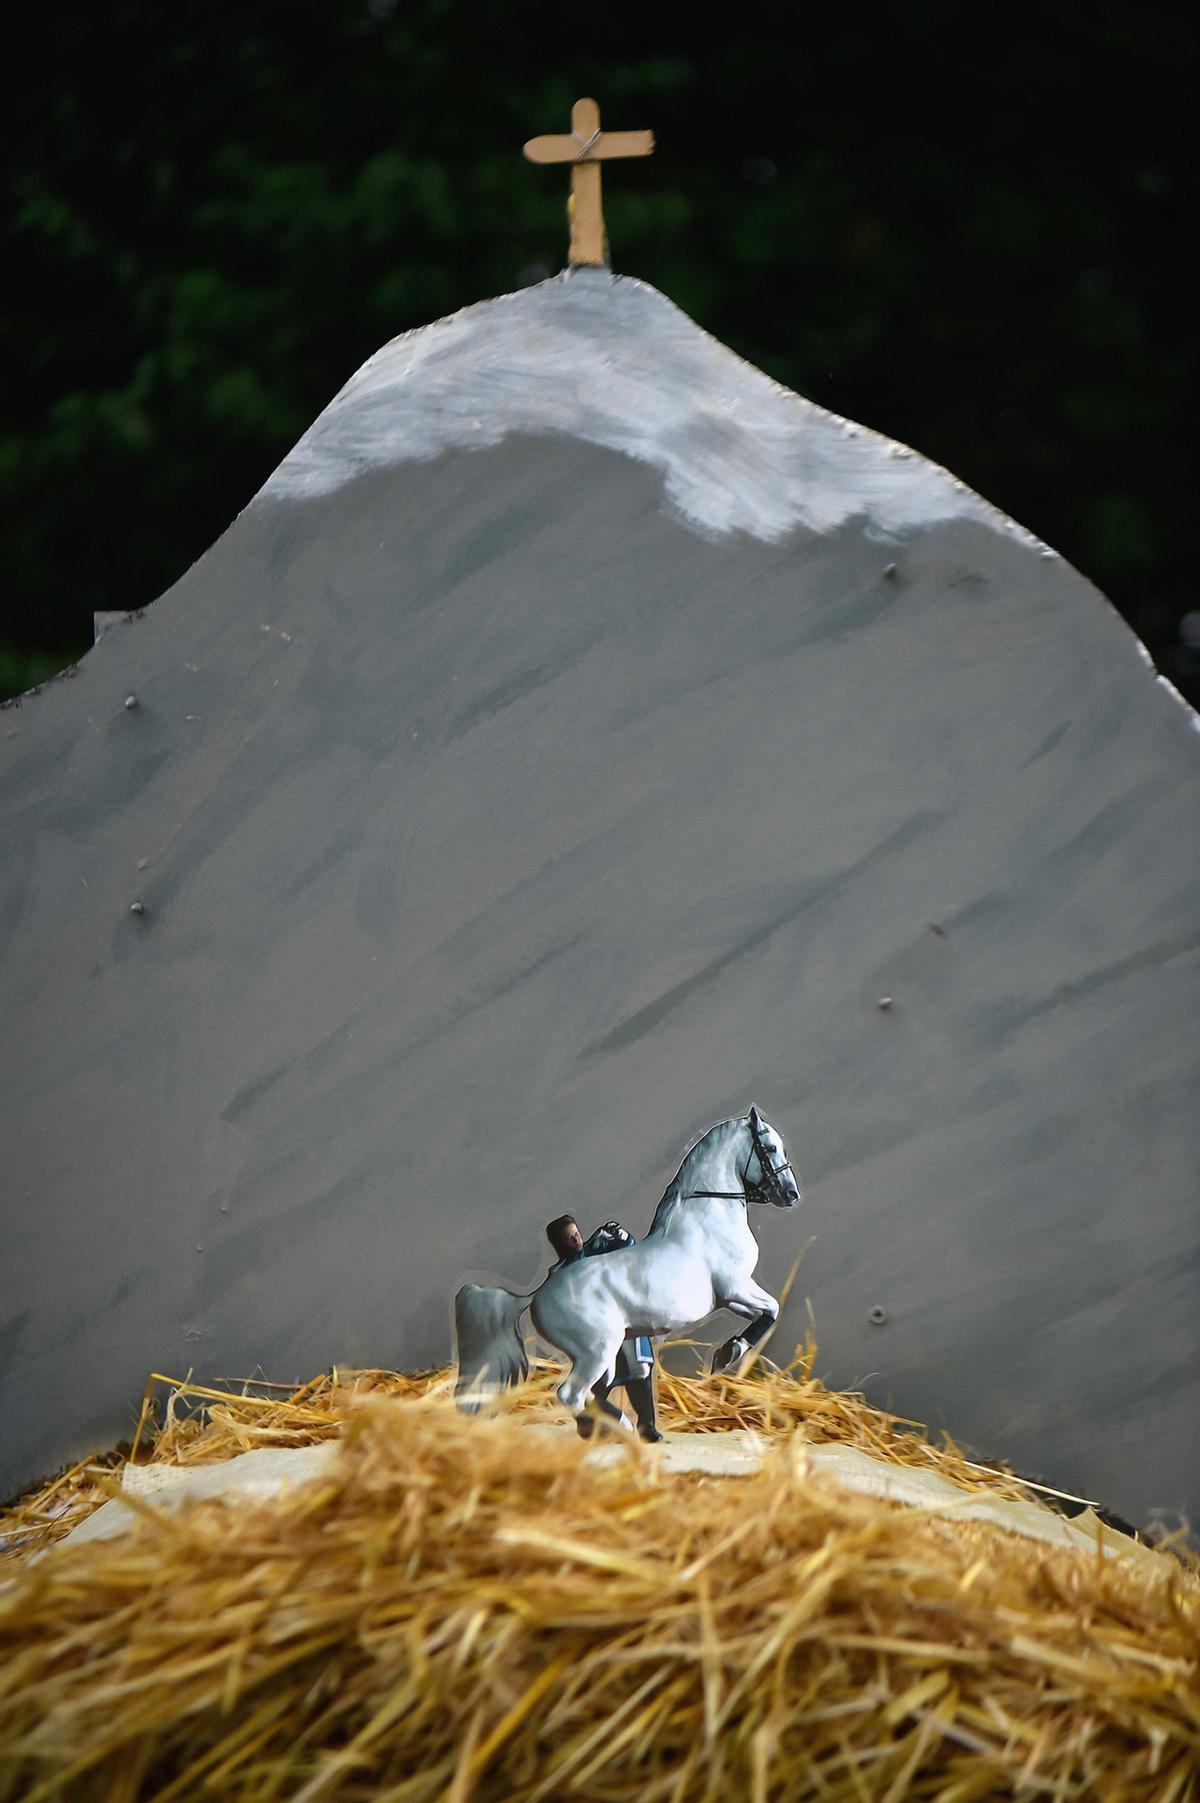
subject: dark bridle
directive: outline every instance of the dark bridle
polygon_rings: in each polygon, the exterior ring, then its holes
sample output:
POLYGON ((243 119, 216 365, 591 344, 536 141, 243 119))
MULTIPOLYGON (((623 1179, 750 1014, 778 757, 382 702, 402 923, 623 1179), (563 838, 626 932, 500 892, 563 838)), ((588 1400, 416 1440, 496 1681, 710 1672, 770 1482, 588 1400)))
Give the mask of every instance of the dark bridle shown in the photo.
POLYGON ((781 1180, 783 1173, 790 1171, 795 1182, 795 1173, 789 1159, 778 1165, 773 1165, 760 1129, 757 1115, 753 1110, 747 1118, 752 1140, 752 1151, 741 1174, 742 1189, 738 1192, 722 1192, 707 1190, 692 1190, 687 1192, 688 1198, 738 1199, 751 1203, 787 1206, 790 1200, 785 1194, 781 1180), (760 1177, 759 1182, 751 1183, 748 1179, 749 1164, 756 1155, 759 1163, 760 1177))

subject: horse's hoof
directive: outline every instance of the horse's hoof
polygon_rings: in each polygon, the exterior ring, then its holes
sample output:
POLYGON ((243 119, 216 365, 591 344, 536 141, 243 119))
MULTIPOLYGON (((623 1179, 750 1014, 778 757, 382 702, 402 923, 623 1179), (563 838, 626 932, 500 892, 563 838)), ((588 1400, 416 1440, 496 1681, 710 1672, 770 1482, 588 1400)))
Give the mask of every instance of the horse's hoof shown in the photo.
POLYGON ((576 1429, 578 1436, 582 1439, 590 1439, 594 1435, 596 1423, 593 1417, 589 1415, 583 1415, 576 1418, 576 1429))
POLYGON ((664 1435, 656 1427, 648 1426, 639 1426, 638 1431, 639 1437, 647 1443, 659 1443, 664 1439, 664 1435))

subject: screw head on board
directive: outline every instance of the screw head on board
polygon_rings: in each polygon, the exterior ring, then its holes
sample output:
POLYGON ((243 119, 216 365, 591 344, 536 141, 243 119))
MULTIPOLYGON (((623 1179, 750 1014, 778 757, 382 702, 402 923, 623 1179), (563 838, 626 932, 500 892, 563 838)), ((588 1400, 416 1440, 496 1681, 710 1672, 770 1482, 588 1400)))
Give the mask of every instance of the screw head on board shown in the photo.
POLYGON ((882 1326, 888 1319, 886 1310, 881 1305, 874 1305, 867 1311, 867 1318, 870 1323, 877 1326, 882 1326))
POLYGON ((144 915, 145 911, 144 903, 139 899, 135 899, 130 905, 129 912, 136 916, 140 916, 144 915))

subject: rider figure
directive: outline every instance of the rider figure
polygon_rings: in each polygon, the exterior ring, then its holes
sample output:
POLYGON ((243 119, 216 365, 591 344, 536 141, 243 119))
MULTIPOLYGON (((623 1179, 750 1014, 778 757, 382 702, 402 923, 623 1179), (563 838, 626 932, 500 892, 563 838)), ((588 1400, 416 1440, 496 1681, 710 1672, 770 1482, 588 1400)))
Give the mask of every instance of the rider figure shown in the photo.
MULTIPOLYGON (((653 1443, 663 1437, 657 1428, 654 1389, 654 1353, 649 1337, 639 1333, 626 1339, 618 1351, 612 1385, 606 1387, 602 1382, 593 1387, 593 1395, 604 1414, 620 1418, 620 1411, 609 1400, 610 1388, 623 1387, 636 1416, 640 1438, 653 1443)), ((554 1219, 546 1227, 547 1238, 558 1256, 552 1272, 584 1258, 632 1247, 636 1242, 634 1236, 614 1220, 603 1223, 585 1240, 574 1217, 568 1214, 554 1219)), ((584 1438, 591 1434, 594 1425, 589 1417, 579 1416, 577 1429, 584 1438)))

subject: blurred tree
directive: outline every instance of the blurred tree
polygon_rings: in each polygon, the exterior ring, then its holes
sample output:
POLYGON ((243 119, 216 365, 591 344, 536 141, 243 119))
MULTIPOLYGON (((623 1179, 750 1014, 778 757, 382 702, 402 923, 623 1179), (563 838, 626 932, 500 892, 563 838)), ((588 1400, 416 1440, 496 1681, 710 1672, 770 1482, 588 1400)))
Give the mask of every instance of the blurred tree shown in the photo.
POLYGON ((1182 249, 1191 204, 1183 139, 1195 86, 1190 28, 1175 6, 1101 0, 1086 12, 1054 0, 1022 22, 935 0, 821 16, 758 0, 704 21, 696 8, 608 6, 601 16, 490 0, 266 0, 237 14, 196 1, 117 0, 105 9, 67 3, 26 16, 30 41, 8 67, 13 156, 1 316, 6 391, 0 442, 0 501, 9 574, 0 640, 0 687, 19 689, 87 648, 93 612, 148 603, 209 545, 359 361, 397 332, 557 270, 565 256, 564 179, 519 157, 526 136, 565 128, 572 98, 594 92, 612 127, 654 127, 660 151, 605 185, 615 267, 654 282, 710 331, 789 386, 910 443, 949 467, 1064 553, 1112 596, 1168 676, 1197 688, 1196 653, 1178 623, 1196 605, 1191 567, 1192 302, 1182 249))

